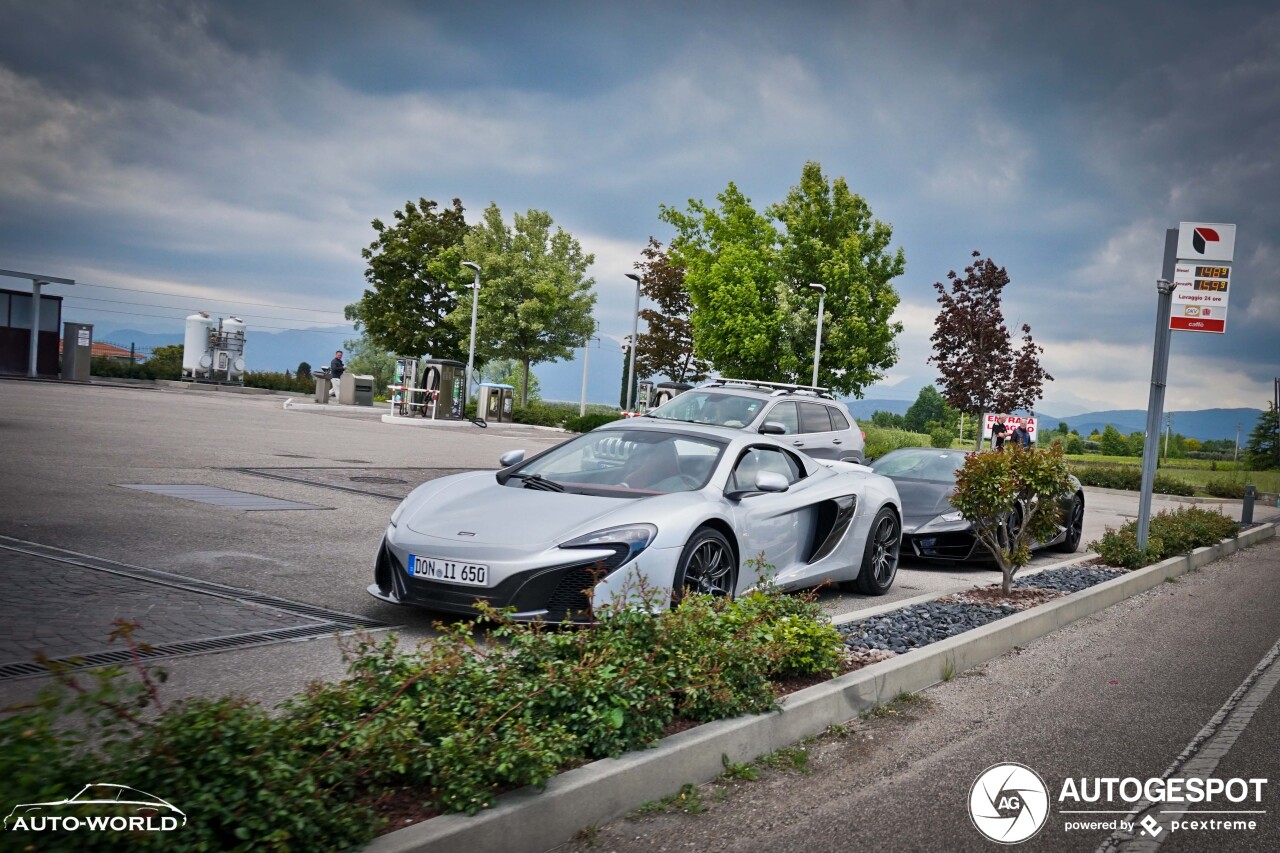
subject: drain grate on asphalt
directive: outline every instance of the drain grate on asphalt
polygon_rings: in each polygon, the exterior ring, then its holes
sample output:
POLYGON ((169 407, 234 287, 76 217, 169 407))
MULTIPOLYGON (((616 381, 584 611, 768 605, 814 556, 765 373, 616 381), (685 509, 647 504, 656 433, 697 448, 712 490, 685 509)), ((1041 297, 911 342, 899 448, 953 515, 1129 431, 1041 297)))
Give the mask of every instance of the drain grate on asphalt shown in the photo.
POLYGON ((113 619, 141 616, 137 639, 151 648, 138 654, 147 659, 183 656, 327 636, 358 630, 374 630, 392 627, 381 621, 258 592, 99 558, 0 535, 0 581, 25 591, 23 602, 0 600, 0 681, 49 675, 48 667, 31 659, 40 650, 53 662, 72 670, 128 662, 129 649, 106 641, 113 619))
POLYGON ((140 491, 233 509, 250 511, 309 510, 318 510, 326 508, 316 505, 280 499, 211 486, 195 484, 115 484, 122 488, 140 491))

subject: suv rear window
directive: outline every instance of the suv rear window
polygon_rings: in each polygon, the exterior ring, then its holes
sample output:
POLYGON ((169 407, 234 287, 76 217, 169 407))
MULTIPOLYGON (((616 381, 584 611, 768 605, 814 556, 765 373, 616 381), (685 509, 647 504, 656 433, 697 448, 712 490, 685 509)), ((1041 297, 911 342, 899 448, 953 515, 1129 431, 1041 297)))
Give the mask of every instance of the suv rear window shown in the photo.
POLYGON ((828 410, 834 430, 847 430, 851 428, 849 422, 839 410, 828 406, 828 410))
POLYGON ((832 423, 826 406, 810 403, 799 403, 800 415, 801 433, 810 433, 828 432, 832 430, 832 423))

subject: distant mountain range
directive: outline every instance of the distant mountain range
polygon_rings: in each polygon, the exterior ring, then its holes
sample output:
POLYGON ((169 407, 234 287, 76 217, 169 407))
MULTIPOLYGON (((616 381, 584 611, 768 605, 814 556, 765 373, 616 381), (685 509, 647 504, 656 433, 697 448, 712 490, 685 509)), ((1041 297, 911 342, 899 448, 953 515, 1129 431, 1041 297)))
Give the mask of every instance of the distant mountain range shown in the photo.
MULTIPOLYGON (((276 371, 295 370, 301 360, 316 366, 327 364, 335 350, 344 348, 344 342, 357 335, 351 327, 328 327, 270 333, 250 330, 246 345, 246 359, 250 370, 276 371)), ((1261 409, 1238 408, 1172 412, 1174 432, 1201 440, 1234 439, 1238 423, 1243 444, 1261 414, 1261 409)), ((1061 421, 1085 437, 1095 430, 1101 432, 1109 423, 1124 434, 1145 431, 1146 410, 1131 409, 1093 412, 1067 417, 1038 413, 1039 421, 1052 430, 1061 421)), ((619 353, 592 349, 587 400, 615 405, 625 363, 619 353)), ((536 366, 534 371, 539 380, 543 399, 577 401, 581 392, 582 369, 579 363, 561 362, 536 366)), ((139 351, 149 351, 155 347, 183 342, 181 334, 151 333, 126 329, 99 333, 94 339, 128 348, 132 343, 139 351)), ((875 411, 904 414, 914 401, 878 398, 845 401, 855 418, 869 421, 875 411)))
MULTIPOLYGON (((1259 408, 1218 408, 1193 411, 1176 411, 1171 413, 1173 431, 1199 440, 1236 439, 1236 425, 1240 424, 1240 439, 1243 446, 1262 412, 1259 408)), ((1081 435, 1086 436, 1095 431, 1102 432, 1109 423, 1123 434, 1146 431, 1146 410, 1129 409, 1092 412, 1066 417, 1059 417, 1039 411, 1037 416, 1043 428, 1054 429, 1060 421, 1081 435)), ((854 418, 869 420, 875 411, 884 411, 904 415, 913 401, 890 399, 863 399, 846 402, 854 418)))

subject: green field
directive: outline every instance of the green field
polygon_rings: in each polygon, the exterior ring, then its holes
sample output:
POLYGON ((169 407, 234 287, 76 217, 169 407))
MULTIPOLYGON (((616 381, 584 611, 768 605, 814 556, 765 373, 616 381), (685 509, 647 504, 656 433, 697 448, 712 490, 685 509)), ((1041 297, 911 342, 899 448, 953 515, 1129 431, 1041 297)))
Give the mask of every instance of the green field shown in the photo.
MULTIPOLYGON (((1184 481, 1198 487, 1203 487, 1212 480, 1243 484, 1253 483, 1259 492, 1280 492, 1280 470, 1252 471, 1243 470, 1244 463, 1222 462, 1214 463, 1208 460, 1172 459, 1158 467, 1158 472, 1162 475, 1184 481), (1216 463, 1217 470, 1212 469, 1216 463)), ((1122 457, 1087 454, 1083 455, 1070 455, 1065 458, 1073 464, 1082 465, 1123 465, 1140 467, 1142 459, 1138 457, 1122 457)))

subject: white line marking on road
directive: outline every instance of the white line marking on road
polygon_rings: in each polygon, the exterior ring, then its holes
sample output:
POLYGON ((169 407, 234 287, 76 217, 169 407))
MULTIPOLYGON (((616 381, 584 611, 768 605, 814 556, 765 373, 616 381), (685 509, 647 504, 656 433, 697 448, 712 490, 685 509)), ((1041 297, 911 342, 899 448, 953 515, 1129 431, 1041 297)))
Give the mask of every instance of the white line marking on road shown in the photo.
MULTIPOLYGON (((1280 681, 1280 666, 1273 666, 1280 657, 1279 639, 1234 693, 1179 755, 1161 778, 1166 780, 1176 774, 1182 778, 1209 778, 1242 734, 1254 715, 1280 681), (1209 754, 1197 757, 1202 750, 1209 754)), ((1155 837, 1136 836, 1131 832, 1116 831, 1097 848, 1097 853, 1154 853, 1172 832, 1159 831, 1155 837)), ((1185 813, 1192 810, 1156 811, 1159 805, 1145 800, 1134 805, 1127 822, 1136 828, 1144 815, 1185 813)), ((1161 828, 1167 830, 1168 818, 1161 822, 1161 828)))

